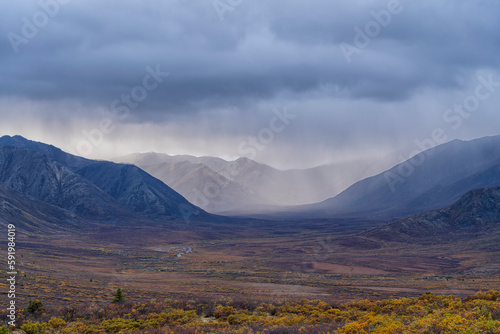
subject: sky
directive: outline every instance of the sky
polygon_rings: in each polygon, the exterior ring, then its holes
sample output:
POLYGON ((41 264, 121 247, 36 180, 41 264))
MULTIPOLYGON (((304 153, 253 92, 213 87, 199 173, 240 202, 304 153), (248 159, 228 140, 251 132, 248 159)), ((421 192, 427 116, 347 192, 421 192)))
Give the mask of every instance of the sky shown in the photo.
POLYGON ((296 1, 274 0, 152 0, 136 1, 28 0, 20 2, 0 2, 0 135, 18 135, 55 145, 68 152, 91 158, 106 159, 130 153, 154 151, 171 154, 211 155, 231 159, 243 156, 281 168, 301 168, 362 158, 381 159, 388 157, 404 160, 420 150, 454 139, 464 140, 499 134, 500 114, 500 2, 496 0, 345 1, 327 0, 296 1))

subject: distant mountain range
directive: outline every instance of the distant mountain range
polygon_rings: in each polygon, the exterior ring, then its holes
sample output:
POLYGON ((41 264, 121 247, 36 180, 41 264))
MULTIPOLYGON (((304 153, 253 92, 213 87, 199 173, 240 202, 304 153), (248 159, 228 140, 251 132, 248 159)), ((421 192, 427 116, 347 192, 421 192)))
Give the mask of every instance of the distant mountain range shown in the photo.
POLYGON ((172 156, 153 153, 137 154, 117 159, 139 165, 90 160, 68 154, 53 146, 31 141, 19 136, 0 138, 0 225, 18 221, 27 232, 76 230, 101 224, 122 224, 175 222, 188 219, 195 221, 229 221, 229 219, 208 213, 187 199, 216 211, 233 212, 244 209, 259 212, 267 205, 268 215, 282 219, 349 218, 376 219, 394 222, 367 232, 359 238, 381 241, 410 240, 432 236, 433 240, 444 240, 451 236, 463 236, 483 232, 497 223, 500 217, 500 136, 483 138, 471 141, 453 141, 421 153, 409 160, 377 175, 358 181, 336 196, 320 203, 276 209, 274 205, 307 198, 316 186, 319 193, 325 192, 332 183, 340 187, 336 176, 347 175, 346 180, 367 172, 365 167, 351 168, 350 172, 342 172, 339 166, 325 166, 312 169, 281 171, 245 158, 231 161, 210 157, 172 156))
POLYGON ((423 152, 409 160, 375 176, 367 178, 356 183, 338 195, 320 203, 287 209, 296 216, 336 217, 377 217, 389 220, 417 214, 451 205, 467 192, 477 188, 500 187, 500 136, 495 136, 469 141, 455 140, 423 152))
POLYGON ((114 161, 134 164, 161 180, 183 195, 186 199, 210 212, 223 214, 250 213, 272 210, 282 206, 314 203, 334 196, 355 182, 361 179, 381 171, 388 167, 386 160, 376 162, 365 160, 361 160, 337 164, 332 164, 306 169, 295 169, 282 171, 246 158, 241 158, 234 161, 228 161, 213 157, 197 157, 186 155, 172 156, 156 153, 142 153, 115 158, 114 161))
POLYGON ((38 207, 41 202, 48 204, 47 209, 57 214, 46 213, 54 222, 59 219, 79 221, 115 223, 141 219, 161 221, 181 220, 189 216, 189 219, 213 219, 214 217, 192 204, 179 194, 159 180, 135 166, 101 161, 94 161, 70 155, 53 146, 27 140, 19 136, 11 137, 5 136, 0 139, 0 184, 3 188, 4 207, 18 207, 25 212, 30 212, 29 208, 23 207, 20 203, 31 203, 38 207), (16 192, 17 204, 9 199, 9 189, 16 192))

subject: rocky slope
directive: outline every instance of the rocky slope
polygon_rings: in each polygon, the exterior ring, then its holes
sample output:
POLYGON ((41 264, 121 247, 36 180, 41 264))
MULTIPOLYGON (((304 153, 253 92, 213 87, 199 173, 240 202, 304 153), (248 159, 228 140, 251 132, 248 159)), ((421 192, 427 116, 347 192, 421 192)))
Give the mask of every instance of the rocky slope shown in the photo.
POLYGON ((145 216, 159 218, 181 218, 186 214, 196 213, 199 218, 209 218, 209 215, 193 205, 183 197, 165 184, 147 173, 136 166, 109 162, 94 162, 76 171, 77 174, 88 180, 104 191, 122 205, 135 213, 145 216))
POLYGON ((466 238, 473 238, 485 233, 496 233, 500 228, 500 188, 497 187, 472 190, 463 195, 457 202, 446 208, 432 211, 422 214, 404 219, 370 230, 363 234, 364 237, 385 241, 393 241, 411 243, 454 241, 466 238))
POLYGON ((8 224, 14 224, 17 230, 30 234, 43 234, 60 233, 70 231, 77 231, 95 224, 87 219, 83 219, 77 215, 71 212, 35 199, 29 196, 24 195, 0 184, 0 224, 6 228, 8 224))
POLYGON ((110 162, 94 161, 70 155, 52 146, 27 140, 19 136, 13 137, 0 137, 0 184, 5 186, 22 194, 69 211, 83 217, 111 222, 137 216, 159 219, 191 219, 210 219, 214 218, 189 202, 168 186, 135 166, 114 164, 110 162))
POLYGON ((50 159, 42 153, 22 148, 7 146, 0 146, 0 184, 5 186, 22 194, 27 195, 44 202, 70 211, 84 217, 100 217, 105 220, 112 219, 126 214, 126 210, 122 208, 114 199, 94 184, 60 164, 50 159))

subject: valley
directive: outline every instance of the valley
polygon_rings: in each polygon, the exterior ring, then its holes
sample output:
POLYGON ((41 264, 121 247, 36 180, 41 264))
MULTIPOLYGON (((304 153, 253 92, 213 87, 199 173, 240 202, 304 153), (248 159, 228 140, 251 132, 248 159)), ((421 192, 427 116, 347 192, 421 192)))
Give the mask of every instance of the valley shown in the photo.
POLYGON ((2 43, 0 55, 0 334, 500 334, 500 65, 496 49, 500 47, 500 0, 462 1, 244 1, 240 0, 184 1, 86 1, 40 0, 36 1, 0 1, 2 43))
MULTIPOLYGON (((257 222, 252 228, 228 233, 227 226, 219 226, 218 232, 209 239, 206 233, 213 233, 212 228, 170 230, 165 228, 108 228, 85 234, 44 237, 22 236, 18 241, 19 265, 20 269, 18 299, 21 304, 27 304, 27 300, 40 299, 48 306, 56 307, 92 304, 107 305, 116 289, 121 286, 128 301, 139 302, 154 299, 178 298, 241 299, 268 301, 299 300, 305 298, 339 302, 345 302, 363 298, 378 299, 394 296, 417 296, 426 292, 464 296, 480 291, 495 289, 500 283, 500 263, 496 262, 500 249, 478 251, 478 241, 428 245, 403 245, 390 243, 373 247, 345 235, 356 231, 335 229, 317 224, 316 232, 292 230, 288 231, 284 225, 269 227, 264 235, 257 222), (170 247, 192 247, 192 252, 177 258, 177 252, 158 251, 170 247)), ((5 292, 6 284, 2 283, 1 287, 5 292)))
MULTIPOLYGON (((0 226, 16 225, 16 301, 19 306, 19 320, 30 334, 44 332, 29 326, 55 326, 57 315, 64 314, 70 333, 78 331, 73 317, 83 320, 85 329, 100 326, 100 333, 123 332, 123 319, 136 319, 124 310, 148 303, 162 308, 183 305, 174 312, 186 313, 186 319, 172 322, 197 328, 207 321, 215 326, 240 325, 221 313, 215 321, 201 309, 223 308, 244 305, 240 312, 258 317, 251 305, 310 305, 312 301, 351 308, 362 300, 390 303, 425 296, 452 296, 466 300, 480 291, 495 291, 500 285, 500 246, 500 190, 497 186, 497 160, 490 157, 500 137, 441 146, 435 149, 446 157, 450 150, 470 152, 472 144, 479 160, 456 159, 451 165, 454 172, 442 173, 438 168, 431 181, 424 185, 422 171, 409 176, 405 185, 391 193, 384 188, 383 173, 360 181, 333 198, 317 204, 290 207, 286 212, 282 210, 225 216, 210 213, 192 204, 168 185, 134 165, 90 160, 70 155, 54 147, 17 137, 1 137, 0 142, 0 226), (24 308, 36 301, 43 303, 46 314, 32 314, 24 308), (96 320, 92 313, 107 312, 111 309, 121 312, 119 317, 96 320), (435 188, 443 202, 434 203, 427 197, 435 188), (379 210, 382 197, 388 200, 386 209, 379 210), (202 306, 193 315, 191 302, 202 306), (400 194, 412 194, 403 201, 396 200, 400 194), (118 288, 120 292, 119 305, 114 306, 118 288), (355 211, 365 201, 367 210, 355 211), (34 325, 33 320, 43 320, 45 325, 34 325), (335 210, 336 205, 343 205, 343 210, 335 210), (107 327, 110 321, 119 327, 107 327), (409 215, 408 203, 414 204, 409 215), (325 209, 329 202, 337 203, 325 209)), ((442 159, 437 154, 422 166, 423 170, 436 170, 442 159)), ((319 322, 330 329, 347 328, 345 316, 333 323, 319 322)), ((5 306, 10 298, 3 292, 0 300, 5 306)), ((8 282, 2 280, 0 289, 8 292, 8 282)), ((7 309, 2 309, 0 316, 6 323, 7 309)), ((184 333, 182 328, 171 333, 184 333)), ((140 328, 136 322, 131 328, 140 328)))

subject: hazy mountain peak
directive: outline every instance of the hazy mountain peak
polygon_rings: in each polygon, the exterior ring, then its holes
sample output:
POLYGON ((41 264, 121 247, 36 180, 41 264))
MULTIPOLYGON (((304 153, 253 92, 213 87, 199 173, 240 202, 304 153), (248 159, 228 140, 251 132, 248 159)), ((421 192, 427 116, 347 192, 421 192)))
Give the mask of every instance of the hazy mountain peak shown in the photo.
POLYGON ((367 159, 339 164, 332 164, 305 169, 279 170, 265 164, 243 157, 230 161, 215 157, 197 157, 185 155, 171 156, 165 154, 148 152, 136 154, 115 158, 115 162, 125 162, 135 164, 160 179, 180 193, 192 202, 211 212, 238 214, 244 212, 263 210, 267 211, 273 206, 305 204, 317 202, 328 198, 338 193, 360 179, 383 170, 386 165, 371 162, 367 159))

